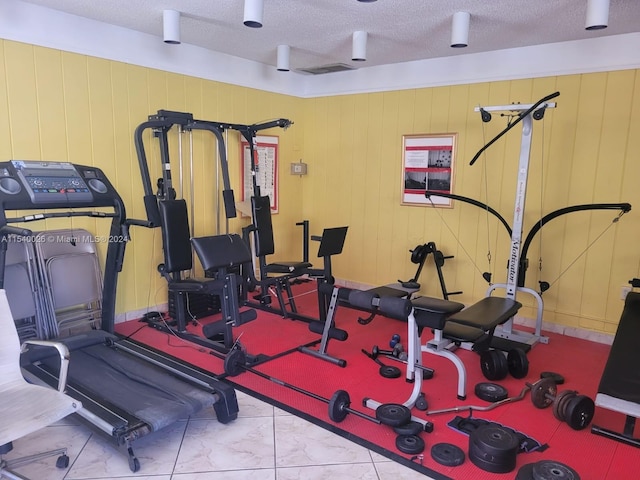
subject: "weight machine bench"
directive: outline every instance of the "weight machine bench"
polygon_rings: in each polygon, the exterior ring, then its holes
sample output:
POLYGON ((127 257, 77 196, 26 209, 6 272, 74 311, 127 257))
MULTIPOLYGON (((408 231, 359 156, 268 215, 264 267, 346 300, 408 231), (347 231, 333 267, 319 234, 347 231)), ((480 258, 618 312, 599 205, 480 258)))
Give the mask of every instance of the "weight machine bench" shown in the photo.
POLYGON ((457 395, 460 400, 466 399, 466 370, 462 361, 453 351, 463 344, 471 344, 474 351, 483 351, 489 349, 495 328, 513 317, 522 305, 513 299, 498 297, 487 297, 466 308, 460 303, 428 297, 419 297, 411 301, 414 310, 408 319, 408 357, 407 380, 411 381, 415 379, 414 390, 410 398, 414 403, 420 393, 422 379, 421 375, 415 376, 415 365, 421 365, 421 356, 417 352, 424 352, 448 358, 455 365, 458 372, 458 380, 457 395), (421 346, 420 337, 425 327, 433 331, 434 337, 421 346))
MULTIPOLYGON (((636 447, 640 447, 640 439, 633 436, 637 418, 640 418, 640 391, 637 387, 640 383, 640 371, 637 367, 640 360, 640 352, 638 348, 638 340, 640 336, 640 293, 630 292, 626 297, 624 308, 610 352, 609 356, 602 375, 595 401, 595 406, 621 413, 626 417, 623 432, 612 431, 592 424, 591 432, 636 447)), ((640 279, 636 284, 630 282, 635 286, 640 286, 640 279)))

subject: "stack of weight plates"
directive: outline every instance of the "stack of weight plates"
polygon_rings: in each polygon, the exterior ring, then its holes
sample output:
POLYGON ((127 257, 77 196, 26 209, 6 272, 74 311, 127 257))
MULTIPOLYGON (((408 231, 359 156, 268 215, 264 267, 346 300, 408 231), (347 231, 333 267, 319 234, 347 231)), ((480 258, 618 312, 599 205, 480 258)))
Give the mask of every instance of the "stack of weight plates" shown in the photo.
POLYGON ((519 440, 516 434, 512 431, 498 425, 488 424, 480 427, 469 435, 469 449, 468 456, 472 463, 483 470, 493 473, 507 473, 513 471, 516 465, 516 458, 519 448, 519 440))

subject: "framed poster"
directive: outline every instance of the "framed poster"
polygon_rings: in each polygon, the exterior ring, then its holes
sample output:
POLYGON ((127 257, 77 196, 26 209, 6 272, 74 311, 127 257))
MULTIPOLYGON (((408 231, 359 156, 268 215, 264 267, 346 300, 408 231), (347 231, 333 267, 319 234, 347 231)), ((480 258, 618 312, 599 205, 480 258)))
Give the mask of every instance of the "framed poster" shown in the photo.
POLYGON ((403 136, 402 149, 402 159, 403 163, 402 176, 402 205, 431 205, 441 207, 452 207, 452 198, 432 195, 428 199, 425 195, 426 190, 452 194, 453 171, 457 133, 449 134, 420 134, 403 136))
POLYGON ((278 136, 271 136, 257 135, 255 138, 256 142, 254 151, 255 158, 251 159, 249 144, 244 138, 241 141, 241 153, 242 157, 241 166, 242 170, 241 174, 242 182, 242 201, 249 201, 254 194, 254 190, 253 179, 254 175, 262 196, 269 196, 271 209, 272 213, 278 213, 278 136), (254 163, 254 167, 252 170, 252 159, 254 163))

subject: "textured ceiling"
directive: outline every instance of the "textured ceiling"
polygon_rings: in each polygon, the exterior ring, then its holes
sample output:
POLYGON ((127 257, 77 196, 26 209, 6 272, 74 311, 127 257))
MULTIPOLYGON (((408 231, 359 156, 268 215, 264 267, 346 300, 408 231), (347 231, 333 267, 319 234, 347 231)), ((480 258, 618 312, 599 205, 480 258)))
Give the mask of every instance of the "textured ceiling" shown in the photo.
POLYGON ((162 41, 162 10, 171 9, 181 11, 181 42, 270 65, 276 65, 276 49, 279 44, 291 45, 291 70, 340 63, 362 67, 489 51, 636 32, 640 31, 640 0, 610 0, 609 25, 605 30, 585 31, 587 0, 380 0, 372 2, 360 2, 356 0, 264 0, 263 28, 250 28, 243 25, 244 0, 25 0, 30 3, 157 36, 162 41), (451 19, 457 10, 471 13, 469 47, 455 49, 450 47, 451 19), (367 62, 353 62, 351 58, 352 33, 357 30, 368 31, 367 62))

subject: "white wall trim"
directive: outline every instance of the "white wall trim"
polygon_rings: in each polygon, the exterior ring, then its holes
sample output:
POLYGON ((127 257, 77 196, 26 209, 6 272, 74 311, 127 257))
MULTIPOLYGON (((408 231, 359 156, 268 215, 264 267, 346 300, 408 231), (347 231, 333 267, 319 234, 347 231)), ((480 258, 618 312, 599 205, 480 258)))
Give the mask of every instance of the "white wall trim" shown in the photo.
POLYGON ((306 98, 473 83, 640 68, 640 32, 635 33, 476 54, 459 54, 449 57, 364 68, 351 71, 314 76, 291 72, 278 72, 275 67, 250 61, 187 44, 167 45, 158 37, 68 14, 15 0, 0 0, 0 38, 102 58, 271 92, 306 98))

